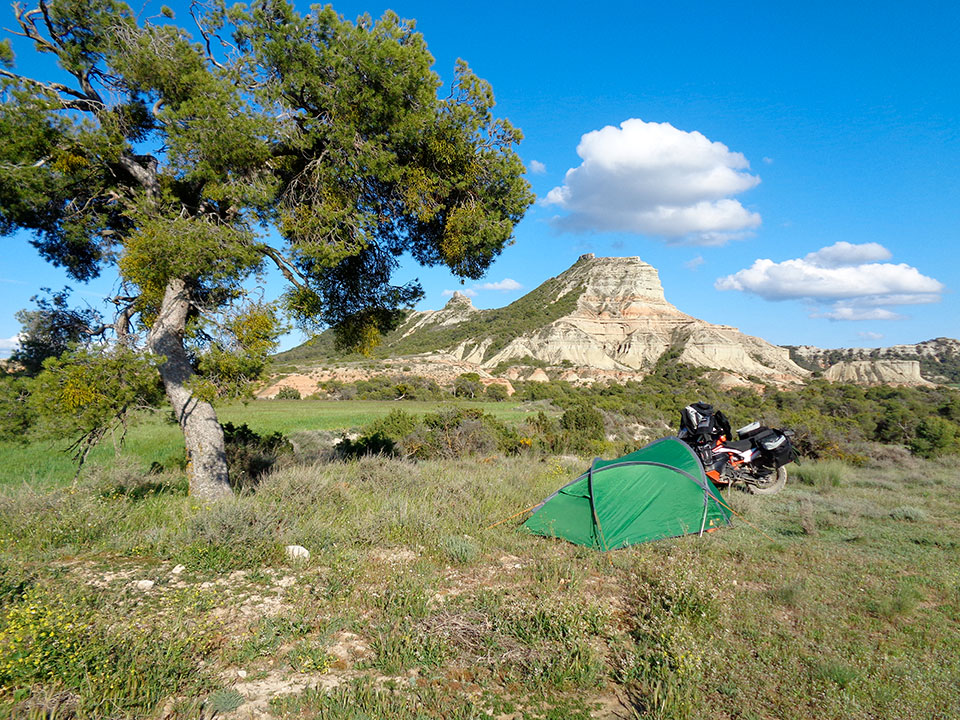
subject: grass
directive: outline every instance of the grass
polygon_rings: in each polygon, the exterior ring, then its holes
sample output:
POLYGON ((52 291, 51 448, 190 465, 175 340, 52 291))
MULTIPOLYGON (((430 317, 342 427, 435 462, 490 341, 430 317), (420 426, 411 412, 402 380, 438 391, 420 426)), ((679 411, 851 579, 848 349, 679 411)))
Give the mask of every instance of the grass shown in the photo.
MULTIPOLYGON (((243 716, 260 701, 278 718, 450 717, 585 718, 593 716, 678 719, 702 717, 809 718, 952 718, 960 711, 960 486, 954 460, 913 462, 909 467, 805 464, 782 493, 768 498, 728 491, 725 499, 743 519, 719 532, 636 546, 607 554, 518 532, 518 520, 485 529, 551 493, 582 470, 582 463, 523 457, 419 462, 380 458, 318 464, 292 463, 270 474, 256 491, 206 509, 192 501, 177 474, 142 475, 143 457, 115 463, 111 452, 72 484, 38 476, 38 486, 10 483, 0 490, 0 716, 101 718, 243 716), (292 564, 282 551, 286 544, 301 544, 311 552, 309 561, 292 564)), ((266 403, 231 421, 261 422, 281 404, 266 403)), ((284 419, 288 431, 304 427, 305 416, 284 419)), ((295 413, 325 404, 291 401, 295 413)))
MULTIPOLYGON (((388 401, 258 400, 247 404, 235 403, 217 408, 220 422, 247 423, 252 430, 265 435, 277 431, 289 435, 300 432, 323 431, 345 431, 364 426, 398 408, 414 414, 423 414, 451 406, 480 409, 505 422, 516 422, 528 415, 522 404, 506 402, 462 401, 388 401)), ((0 441, 0 485, 26 483, 36 486, 65 483, 75 475, 76 467, 67 451, 70 442, 44 441, 27 445, 0 441)), ((183 441, 179 428, 160 414, 145 417, 130 429, 122 448, 123 455, 137 460, 146 471, 154 462, 169 466, 171 458, 182 455, 183 441)), ((116 456, 117 446, 109 438, 90 453, 90 465, 110 465, 116 456)))

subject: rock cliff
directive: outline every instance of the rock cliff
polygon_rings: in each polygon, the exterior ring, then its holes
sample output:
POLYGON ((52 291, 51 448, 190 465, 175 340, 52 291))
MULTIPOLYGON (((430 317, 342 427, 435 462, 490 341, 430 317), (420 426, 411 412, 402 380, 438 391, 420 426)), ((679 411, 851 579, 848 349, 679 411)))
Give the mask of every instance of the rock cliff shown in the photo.
POLYGON ((522 328, 524 298, 518 301, 514 326, 501 321, 513 306, 497 310, 475 310, 467 297, 455 295, 442 310, 413 314, 400 330, 400 340, 433 331, 442 342, 441 329, 460 324, 461 336, 447 347, 438 347, 458 360, 489 369, 530 358, 552 366, 569 366, 586 371, 577 376, 588 378, 598 372, 634 374, 649 371, 667 350, 676 351, 682 362, 777 381, 799 381, 809 373, 791 360, 787 350, 739 332, 736 328, 711 324, 685 314, 667 301, 656 269, 637 257, 598 257, 584 254, 572 267, 528 295, 537 295, 537 310, 563 304, 565 310, 538 327, 522 328))
MULTIPOLYGON (((827 370, 841 363, 870 362, 879 362, 877 372, 880 377, 891 377, 890 382, 902 382, 893 378, 900 377, 900 371, 888 363, 892 361, 918 362, 919 382, 950 383, 960 383, 960 340, 943 337, 914 344, 903 344, 880 348, 855 348, 823 349, 812 346, 792 346, 788 348, 792 359, 800 365, 810 370, 827 370)), ((854 375, 858 373, 840 368, 834 371, 833 375, 854 375)), ((908 377, 913 377, 912 366, 908 377)))
POLYGON ((933 385, 921 376, 919 361, 882 359, 873 360, 842 361, 830 366, 824 373, 824 378, 833 382, 843 382, 867 385, 897 385, 925 386, 933 385))

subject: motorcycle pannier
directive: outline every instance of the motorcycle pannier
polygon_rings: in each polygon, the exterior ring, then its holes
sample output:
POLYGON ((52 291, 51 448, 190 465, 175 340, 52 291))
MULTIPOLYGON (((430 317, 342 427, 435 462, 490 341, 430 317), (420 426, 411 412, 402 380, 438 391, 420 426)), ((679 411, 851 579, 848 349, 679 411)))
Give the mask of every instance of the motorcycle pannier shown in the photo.
POLYGON ((767 433, 764 433, 755 437, 755 441, 760 448, 762 453, 769 461, 778 466, 787 464, 794 459, 794 450, 790 439, 784 434, 776 430, 771 430, 767 433))

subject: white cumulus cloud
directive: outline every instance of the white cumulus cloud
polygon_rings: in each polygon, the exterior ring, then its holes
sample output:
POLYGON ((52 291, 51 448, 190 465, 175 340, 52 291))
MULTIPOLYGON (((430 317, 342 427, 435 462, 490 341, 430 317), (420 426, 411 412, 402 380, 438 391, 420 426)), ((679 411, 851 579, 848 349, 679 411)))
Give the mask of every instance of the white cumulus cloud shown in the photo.
POLYGON ((893 255, 888 249, 878 243, 869 243, 855 244, 842 241, 806 255, 804 260, 812 265, 829 268, 857 265, 890 259, 893 255))
POLYGON ((720 290, 736 290, 751 293, 771 301, 799 299, 830 305, 827 309, 815 309, 810 316, 837 320, 886 320, 903 319, 902 315, 890 310, 890 306, 939 302, 944 285, 907 264, 878 262, 892 258, 890 251, 878 243, 857 244, 839 242, 799 258, 778 262, 767 259, 758 259, 750 267, 716 280, 715 287, 720 290))
POLYGON ((864 308, 853 306, 841 305, 837 305, 831 310, 811 313, 809 317, 818 318, 823 318, 838 321, 888 320, 898 320, 905 319, 905 316, 884 308, 864 308))
POLYGON ((523 286, 518 282, 510 278, 506 278, 496 282, 487 282, 476 286, 478 289, 485 290, 506 291, 510 291, 522 289, 523 286))
POLYGON ((610 126, 584 134, 577 149, 582 164, 567 171, 563 184, 552 189, 542 202, 568 212, 554 219, 555 226, 574 232, 617 231, 666 237, 669 241, 703 245, 720 245, 761 225, 760 215, 744 208, 733 196, 756 186, 761 178, 749 173, 749 164, 742 153, 730 151, 723 143, 711 141, 701 133, 680 130, 667 123, 646 122, 633 117, 616 127, 610 126))
POLYGON ((0 338, 0 358, 4 358, 9 357, 11 353, 19 348, 20 340, 19 333, 9 338, 0 338))
POLYGON ((469 288, 460 288, 462 289, 456 290, 445 289, 441 292, 441 296, 446 297, 451 297, 457 292, 468 297, 476 297, 478 293, 474 290, 469 288))
POLYGON ((545 164, 537 160, 531 160, 529 164, 529 171, 533 174, 546 174, 547 169, 545 164))

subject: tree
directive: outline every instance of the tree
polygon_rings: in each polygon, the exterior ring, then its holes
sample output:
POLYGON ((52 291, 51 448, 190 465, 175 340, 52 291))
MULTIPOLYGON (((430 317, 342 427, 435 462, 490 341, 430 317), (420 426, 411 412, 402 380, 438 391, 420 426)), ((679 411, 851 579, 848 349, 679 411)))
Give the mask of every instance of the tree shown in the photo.
POLYGON ((251 302, 243 282, 272 262, 290 283, 282 307, 306 328, 333 326, 341 343, 368 349, 423 292, 417 283, 393 286, 390 276, 405 252, 424 265, 445 265, 461 278, 479 278, 502 250, 532 199, 515 146, 522 135, 506 121, 494 118, 492 89, 458 61, 448 97, 438 97, 441 84, 423 38, 391 12, 375 23, 367 15, 349 23, 327 6, 300 16, 286 0, 262 0, 227 10, 221 0, 189 8, 198 42, 163 8, 160 17, 141 19, 118 0, 43 0, 33 9, 15 3, 16 34, 56 60, 61 72, 52 78, 18 72, 9 39, 0 46, 0 233, 27 228, 40 254, 79 281, 91 280, 107 265, 116 265, 122 285, 114 301, 125 321, 116 335, 124 347, 142 347, 165 360, 158 366, 167 397, 182 428, 190 462, 190 492, 207 499, 229 493, 223 436, 211 401, 258 371, 270 349, 276 323, 273 306, 251 302))
POLYGON ((97 333, 97 326, 101 325, 98 313, 89 308, 78 310, 69 307, 69 287, 61 291, 53 293, 50 298, 36 296, 32 299, 37 303, 37 310, 21 310, 16 315, 22 326, 19 347, 11 354, 11 361, 23 367, 25 375, 33 376, 40 372, 46 359, 60 356, 68 350, 72 344, 79 343, 97 333))

